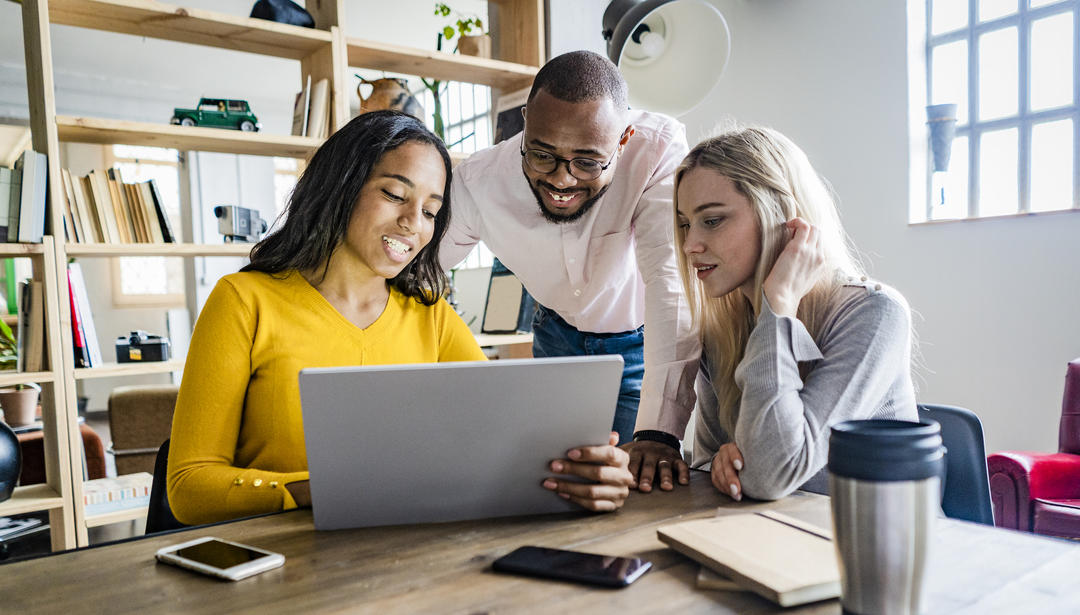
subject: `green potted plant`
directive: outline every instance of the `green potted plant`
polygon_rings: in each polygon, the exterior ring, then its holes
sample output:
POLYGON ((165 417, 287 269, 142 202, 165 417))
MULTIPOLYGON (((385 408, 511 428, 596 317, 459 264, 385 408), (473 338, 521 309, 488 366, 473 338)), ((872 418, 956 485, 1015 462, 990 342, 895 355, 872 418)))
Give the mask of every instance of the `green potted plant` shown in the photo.
POLYGON ((455 23, 444 27, 441 34, 447 41, 452 40, 456 34, 460 35, 457 51, 463 55, 467 55, 486 58, 491 58, 491 38, 484 30, 484 22, 474 14, 463 14, 453 10, 447 4, 439 2, 435 4, 435 16, 450 17, 452 13, 456 18, 455 23))

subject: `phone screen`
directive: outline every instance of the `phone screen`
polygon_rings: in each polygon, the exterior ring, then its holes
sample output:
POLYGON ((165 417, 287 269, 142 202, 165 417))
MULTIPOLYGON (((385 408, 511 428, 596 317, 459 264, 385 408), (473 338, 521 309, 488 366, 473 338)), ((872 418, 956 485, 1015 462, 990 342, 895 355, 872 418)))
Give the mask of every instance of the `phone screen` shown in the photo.
POLYGON ((535 575, 614 587, 627 586, 651 567, 651 563, 642 559, 611 556, 548 548, 527 546, 522 547, 494 561, 492 565, 494 570, 535 575))
POLYGON ((224 569, 243 564, 262 558, 267 557, 266 553, 224 542, 216 540, 211 540, 182 548, 174 552, 177 555, 213 567, 224 569))

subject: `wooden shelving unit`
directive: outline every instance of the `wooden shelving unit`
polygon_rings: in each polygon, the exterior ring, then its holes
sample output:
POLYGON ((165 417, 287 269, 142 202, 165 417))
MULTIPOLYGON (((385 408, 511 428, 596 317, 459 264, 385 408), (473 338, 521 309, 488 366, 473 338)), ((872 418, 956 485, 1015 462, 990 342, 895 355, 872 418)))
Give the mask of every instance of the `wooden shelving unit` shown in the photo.
MULTIPOLYGON (((302 79, 330 79, 330 125, 334 131, 350 120, 348 100, 352 93, 349 65, 440 79, 484 84, 502 92, 528 87, 544 58, 544 4, 542 0, 492 0, 489 4, 489 23, 496 22, 513 31, 493 32, 497 59, 472 58, 349 37, 339 28, 344 22, 345 0, 323 0, 307 3, 318 28, 311 29, 146 0, 22 0, 22 10, 32 149, 47 154, 49 178, 61 177, 60 142, 157 146, 181 150, 305 158, 319 148, 320 139, 88 117, 60 116, 56 111, 50 24, 58 24, 296 60, 300 62, 302 79)), ((63 233, 63 182, 49 180, 47 234, 43 244, 0 244, 0 257, 29 257, 35 261, 35 274, 45 282, 47 372, 0 374, 0 386, 33 381, 41 384, 48 484, 17 488, 14 497, 0 505, 0 515, 48 510, 54 549, 87 545, 86 528, 145 516, 145 508, 87 517, 82 505, 82 471, 76 397, 77 382, 85 379, 118 378, 183 370, 183 361, 105 365, 93 368, 75 368, 72 347, 71 318, 65 267, 68 257, 176 256, 180 257, 247 256, 250 244, 75 244, 52 240, 63 233)), ((465 157, 454 153, 455 163, 465 157)))

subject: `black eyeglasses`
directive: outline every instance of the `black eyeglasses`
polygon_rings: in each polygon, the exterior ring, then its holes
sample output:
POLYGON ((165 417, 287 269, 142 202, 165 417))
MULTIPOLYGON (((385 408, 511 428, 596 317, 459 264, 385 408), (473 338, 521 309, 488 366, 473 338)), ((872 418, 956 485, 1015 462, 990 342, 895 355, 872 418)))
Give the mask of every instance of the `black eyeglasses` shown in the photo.
POLYGON ((555 172, 560 163, 566 163, 570 174, 577 179, 585 181, 593 180, 600 176, 613 162, 618 150, 611 157, 605 165, 596 160, 582 157, 570 159, 562 158, 545 151, 537 149, 522 149, 521 154, 529 168, 538 173, 547 174, 555 172))

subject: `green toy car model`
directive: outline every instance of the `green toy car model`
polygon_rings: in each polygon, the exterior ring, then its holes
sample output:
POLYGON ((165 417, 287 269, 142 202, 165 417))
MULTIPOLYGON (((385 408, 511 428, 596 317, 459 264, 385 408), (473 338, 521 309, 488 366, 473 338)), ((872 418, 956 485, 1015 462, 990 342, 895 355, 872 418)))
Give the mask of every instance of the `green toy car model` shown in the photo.
POLYGON ((261 126, 256 117, 252 112, 247 101, 241 100, 206 98, 201 98, 196 109, 175 108, 170 123, 185 126, 199 126, 223 128, 240 130, 245 132, 258 131, 261 126))

